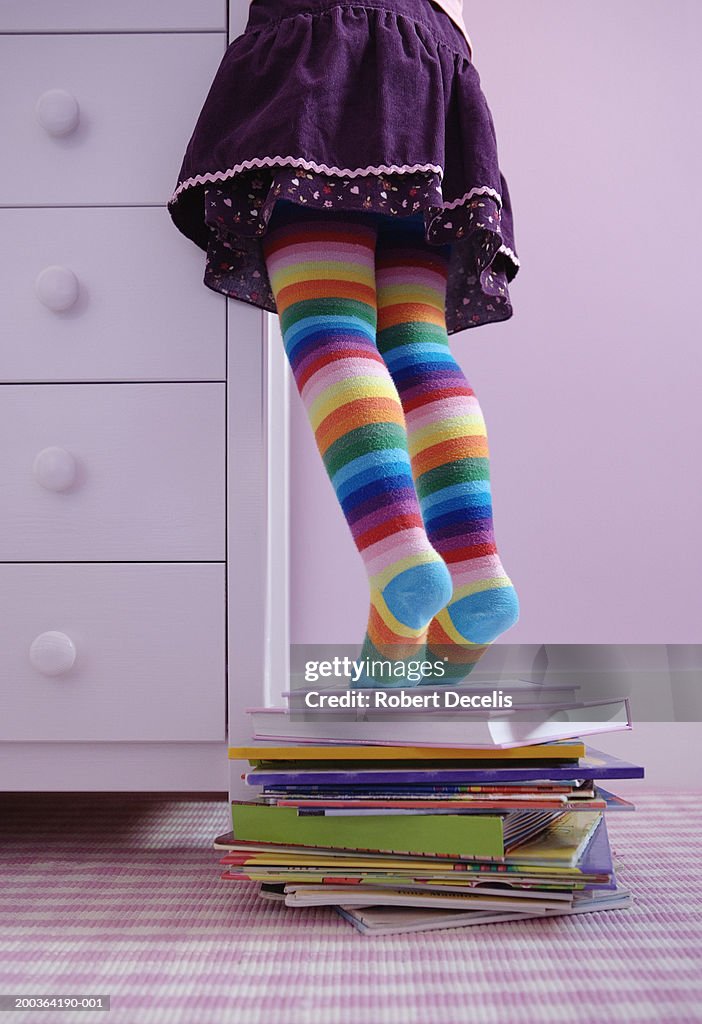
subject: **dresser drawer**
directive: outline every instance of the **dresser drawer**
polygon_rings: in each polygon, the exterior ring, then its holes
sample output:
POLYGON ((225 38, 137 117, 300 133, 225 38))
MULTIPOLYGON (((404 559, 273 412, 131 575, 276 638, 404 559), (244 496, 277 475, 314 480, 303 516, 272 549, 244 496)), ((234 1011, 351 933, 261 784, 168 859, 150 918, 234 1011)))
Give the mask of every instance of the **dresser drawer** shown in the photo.
POLYGON ((0 507, 2 511, 0 561, 221 560, 225 557, 225 383, 216 383, 0 385, 0 507))
POLYGON ((226 5, 224 0, 60 0, 3 0, 0 32, 104 32, 150 30, 167 31, 226 30, 226 5))
POLYGON ((225 34, 172 34, 38 35, 0 35, 0 123, 3 135, 3 158, 0 162, 0 195, 3 205, 74 205, 165 204, 173 191, 185 148, 227 43, 225 34), (36 107, 41 98, 40 110, 48 131, 37 119, 36 107), (62 136, 50 132, 76 124, 62 136), (76 117, 71 114, 74 100, 78 110, 76 117), (46 95, 60 89, 59 98, 46 95))
POLYGON ((223 740, 225 733, 225 576, 223 564, 95 564, 0 564, 0 741, 190 741, 223 740))
POLYGON ((226 378, 226 298, 203 286, 204 252, 175 233, 166 209, 161 207, 0 209, 0 306, 3 312, 3 327, 0 333, 0 381, 194 380, 226 378))

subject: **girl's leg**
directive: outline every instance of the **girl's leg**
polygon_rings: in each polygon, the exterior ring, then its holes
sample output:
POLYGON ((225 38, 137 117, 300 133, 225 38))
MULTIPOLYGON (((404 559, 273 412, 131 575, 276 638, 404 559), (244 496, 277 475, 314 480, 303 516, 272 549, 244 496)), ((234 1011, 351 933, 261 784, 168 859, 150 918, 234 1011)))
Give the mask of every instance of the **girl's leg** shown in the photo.
POLYGON ((378 321, 377 343, 398 390, 405 414, 413 473, 428 537, 447 564, 453 580, 453 596, 447 607, 436 615, 429 627, 429 654, 446 654, 455 665, 455 675, 466 675, 491 642, 518 620, 518 596, 500 561, 494 535, 486 428, 478 400, 451 352, 444 318, 449 248, 430 246, 424 238, 423 215, 381 223, 376 254, 378 321))
POLYGON ((325 466, 369 576, 371 603, 364 657, 374 648, 386 658, 388 650, 419 649, 430 619, 451 597, 452 586, 449 572, 427 537, 412 476, 403 412, 397 390, 376 345, 377 309, 374 262, 378 220, 371 213, 313 210, 280 200, 274 209, 263 243, 266 264, 280 319, 284 346, 325 466))

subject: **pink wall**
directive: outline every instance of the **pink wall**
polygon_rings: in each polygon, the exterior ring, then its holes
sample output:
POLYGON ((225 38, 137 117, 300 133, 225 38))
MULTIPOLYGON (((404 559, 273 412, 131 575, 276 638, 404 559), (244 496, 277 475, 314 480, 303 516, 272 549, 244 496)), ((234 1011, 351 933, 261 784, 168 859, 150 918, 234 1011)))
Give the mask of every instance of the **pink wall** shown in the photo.
MULTIPOLYGON (((616 5, 504 0, 498 6, 467 3, 466 18, 476 50, 475 59, 496 124, 502 167, 511 186, 521 270, 511 289, 516 315, 506 324, 485 326, 453 337, 455 354, 480 398, 489 431, 496 532, 502 559, 521 596, 521 620, 504 639, 523 643, 691 643, 700 642, 701 502, 697 451, 702 433, 698 312, 701 149, 697 136, 702 5, 696 0, 620 0, 616 5)), ((293 394, 292 526, 293 642, 357 643, 363 634, 368 606, 364 572, 316 450, 297 392, 293 394)))

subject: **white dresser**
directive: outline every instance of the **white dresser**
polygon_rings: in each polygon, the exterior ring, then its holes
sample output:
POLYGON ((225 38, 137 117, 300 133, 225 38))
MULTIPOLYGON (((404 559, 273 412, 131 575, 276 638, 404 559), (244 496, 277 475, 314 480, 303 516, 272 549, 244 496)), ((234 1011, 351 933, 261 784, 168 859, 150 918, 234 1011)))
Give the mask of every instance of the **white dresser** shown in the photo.
POLYGON ((287 382, 280 361, 268 361, 273 317, 209 291, 203 284, 204 254, 175 230, 166 208, 189 135, 228 40, 243 29, 248 5, 239 2, 228 13, 223 0, 70 0, 5 0, 0 11, 0 124, 3 138, 0 189, 0 790, 223 790, 227 788, 227 682, 233 739, 246 735, 241 709, 270 698, 270 677, 284 631, 271 643, 272 616, 283 622, 287 575, 284 545, 285 431, 270 425, 286 413, 287 382), (277 564, 284 594, 270 599, 271 563, 277 564))

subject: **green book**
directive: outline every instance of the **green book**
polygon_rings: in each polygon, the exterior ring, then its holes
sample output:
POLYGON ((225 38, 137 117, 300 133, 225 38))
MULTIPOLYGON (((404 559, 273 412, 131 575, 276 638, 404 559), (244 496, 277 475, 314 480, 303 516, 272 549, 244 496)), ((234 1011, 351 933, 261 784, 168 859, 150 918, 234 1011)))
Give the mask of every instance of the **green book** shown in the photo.
POLYGON ((495 859, 504 857, 503 820, 499 815, 453 815, 447 814, 330 816, 298 815, 296 808, 239 801, 232 801, 232 824, 236 840, 281 845, 416 855, 445 855, 459 857, 495 859))

